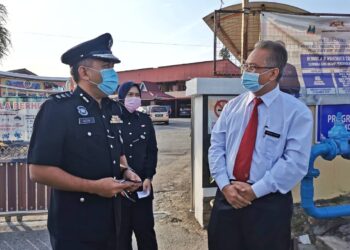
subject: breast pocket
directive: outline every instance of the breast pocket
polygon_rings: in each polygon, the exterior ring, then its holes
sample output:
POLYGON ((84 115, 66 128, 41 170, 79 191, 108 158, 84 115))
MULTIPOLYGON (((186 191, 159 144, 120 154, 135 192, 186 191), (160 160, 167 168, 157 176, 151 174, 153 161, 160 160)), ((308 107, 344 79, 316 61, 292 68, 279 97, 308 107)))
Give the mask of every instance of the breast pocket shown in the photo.
POLYGON ((282 149, 281 150, 282 145, 281 140, 282 142, 282 136, 280 132, 277 132, 269 130, 265 130, 264 135, 264 140, 266 157, 271 160, 273 160, 277 157, 278 157, 282 149))
POLYGON ((77 132, 76 137, 76 143, 78 147, 79 152, 83 154, 92 155, 99 151, 101 148, 106 147, 106 140, 105 135, 104 135, 93 130, 85 129, 87 130, 82 130, 77 132))

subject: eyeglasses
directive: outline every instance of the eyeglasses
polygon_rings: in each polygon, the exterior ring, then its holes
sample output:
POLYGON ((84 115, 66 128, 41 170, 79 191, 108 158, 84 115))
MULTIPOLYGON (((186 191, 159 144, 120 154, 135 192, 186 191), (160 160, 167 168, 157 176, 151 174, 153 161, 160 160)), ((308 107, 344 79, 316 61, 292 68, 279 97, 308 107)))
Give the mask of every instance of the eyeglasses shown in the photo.
POLYGON ((258 66, 254 64, 245 63, 241 65, 241 69, 244 71, 254 72, 258 69, 272 69, 277 67, 260 66, 258 66))

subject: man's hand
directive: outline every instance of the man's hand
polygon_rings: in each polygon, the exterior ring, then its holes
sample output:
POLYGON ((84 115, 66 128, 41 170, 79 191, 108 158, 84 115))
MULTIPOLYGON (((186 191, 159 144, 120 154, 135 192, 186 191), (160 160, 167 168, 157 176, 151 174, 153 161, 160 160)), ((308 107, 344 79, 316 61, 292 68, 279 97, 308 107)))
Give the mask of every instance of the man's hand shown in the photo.
POLYGON ((92 182, 90 193, 93 193, 103 197, 109 198, 113 197, 124 190, 132 187, 132 183, 130 182, 123 182, 123 183, 111 177, 107 177, 109 178, 103 178, 92 182))
POLYGON ((226 185, 222 190, 223 193, 228 203, 232 205, 233 207, 237 209, 245 207, 251 204, 251 202, 239 194, 239 192, 235 186, 231 184, 230 185, 226 185))
POLYGON ((251 202, 252 201, 256 199, 256 196, 250 184, 244 182, 234 181, 232 185, 235 187, 239 194, 240 195, 247 200, 251 202))
POLYGON ((127 168, 124 172, 123 177, 130 185, 126 190, 130 192, 132 192, 138 189, 142 184, 141 178, 134 172, 132 170, 128 169, 127 168))
POLYGON ((143 183, 143 191, 147 191, 146 190, 149 192, 150 192, 152 187, 151 182, 151 180, 149 179, 145 179, 143 183))

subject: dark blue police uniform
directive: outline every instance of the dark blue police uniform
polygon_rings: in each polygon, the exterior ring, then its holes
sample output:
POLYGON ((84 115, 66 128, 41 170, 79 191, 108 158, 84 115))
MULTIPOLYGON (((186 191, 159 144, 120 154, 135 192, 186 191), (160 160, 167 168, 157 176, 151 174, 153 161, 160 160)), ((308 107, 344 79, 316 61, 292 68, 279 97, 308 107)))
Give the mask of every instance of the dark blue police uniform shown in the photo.
MULTIPOLYGON (((28 158, 28 164, 34 164, 56 166, 73 175, 88 179, 95 180, 106 177, 121 178, 119 163, 119 159, 123 152, 120 136, 121 133, 119 119, 121 112, 120 106, 108 98, 103 98, 100 108, 97 102, 78 87, 72 95, 68 92, 54 95, 43 104, 35 120, 28 158)), ((52 188, 48 220, 48 229, 54 237, 70 240, 93 241, 104 241, 116 235, 118 223, 118 213, 120 206, 119 198, 105 198, 92 194, 77 192, 67 192, 52 188)))
MULTIPOLYGON (((126 156, 129 166, 132 167, 142 180, 148 179, 152 179, 156 172, 157 158, 158 150, 154 128, 151 120, 148 115, 136 111, 130 114, 123 106, 123 112, 121 117, 123 121, 122 128, 122 136, 124 143, 125 156, 126 156)), ((122 240, 124 241, 123 250, 127 250, 132 249, 131 244, 131 240, 132 232, 134 232, 136 237, 138 248, 140 250, 153 250, 157 249, 157 243, 154 229, 153 202, 153 189, 150 196, 140 199, 138 199, 136 193, 132 196, 137 202, 133 202, 125 198, 122 199, 122 204, 123 208, 122 213, 122 240)))
MULTIPOLYGON (((121 178, 120 163, 120 156, 124 154, 121 139, 121 108, 119 104, 107 98, 102 98, 100 105, 92 97, 78 86, 73 93, 67 92, 55 94, 43 104, 35 120, 28 155, 28 164, 52 166, 59 168, 72 175, 86 179, 93 180, 109 177, 121 178)), ((48 217, 48 228, 53 249, 75 250, 84 249, 117 249, 119 242, 121 211, 121 197, 106 198, 93 194, 81 192, 70 192, 52 188, 48 217)), ((61 58, 62 62, 69 65, 71 69, 78 68, 81 60, 89 58, 116 63, 121 62, 110 52, 113 41, 110 34, 106 33, 94 39, 87 41, 72 48, 63 54, 61 58)))

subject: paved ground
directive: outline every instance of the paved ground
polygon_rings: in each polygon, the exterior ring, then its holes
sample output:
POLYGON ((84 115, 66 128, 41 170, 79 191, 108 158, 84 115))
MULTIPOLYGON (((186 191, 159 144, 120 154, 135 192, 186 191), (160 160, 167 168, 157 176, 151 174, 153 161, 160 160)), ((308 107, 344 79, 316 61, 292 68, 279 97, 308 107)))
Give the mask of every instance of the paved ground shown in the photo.
MULTIPOLYGON (((157 136, 159 152, 159 161, 157 170, 157 174, 154 180, 155 197, 154 206, 156 222, 156 231, 160 250, 164 249, 169 250, 198 250, 207 249, 207 243, 205 231, 201 229, 190 210, 190 128, 190 119, 171 119, 170 125, 155 125, 157 136)), ((29 216, 24 218, 23 223, 11 222, 13 223, 7 223, 0 217, 0 250, 32 250, 51 249, 46 228, 46 216, 29 216)))

